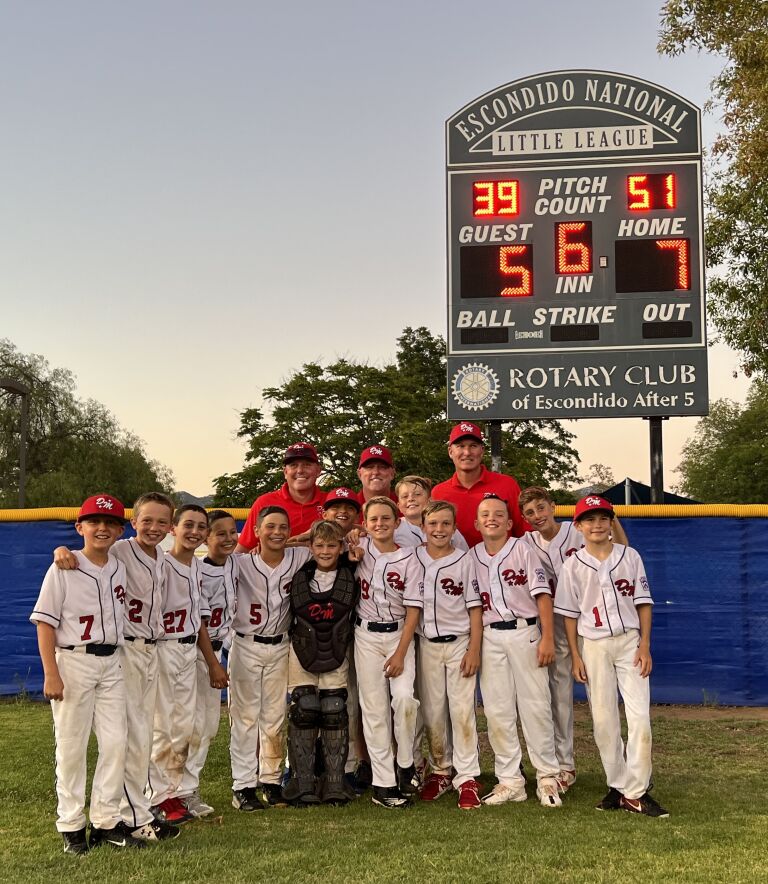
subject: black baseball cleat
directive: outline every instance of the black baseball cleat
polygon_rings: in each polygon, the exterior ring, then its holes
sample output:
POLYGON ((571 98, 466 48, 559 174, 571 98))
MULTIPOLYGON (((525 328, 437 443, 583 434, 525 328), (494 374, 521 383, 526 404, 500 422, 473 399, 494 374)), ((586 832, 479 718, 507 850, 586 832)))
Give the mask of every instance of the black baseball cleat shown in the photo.
POLYGON ((137 849, 146 847, 146 842, 134 837, 126 824, 122 821, 112 828, 106 829, 91 826, 89 838, 89 846, 92 848, 105 844, 116 849, 128 848, 137 849))
POLYGON ((657 818, 665 818, 669 816, 669 812, 665 809, 647 792, 638 799, 632 799, 622 796, 621 801, 621 809, 631 812, 657 818))
POLYGON ((89 849, 86 837, 86 829, 83 828, 78 830, 70 832, 61 832, 64 843, 64 852, 75 855, 82 855, 87 853, 89 849))
POLYGON ((141 841, 150 842, 156 842, 162 840, 169 840, 178 837, 181 833, 180 828, 161 820, 155 819, 144 825, 133 829, 131 833, 133 837, 141 841))
POLYGON ((233 790, 232 806, 244 812, 253 812, 259 810, 264 809, 264 806, 259 799, 255 787, 248 787, 240 790, 233 790))
POLYGON ((605 811, 620 810, 623 796, 617 789, 611 787, 608 792, 595 807, 597 810, 605 811))
POLYGON ((288 807, 288 802, 283 796, 281 785, 274 783, 262 783, 261 786, 263 800, 268 807, 288 807))
POLYGON ((401 794, 397 787, 387 787, 373 786, 372 803, 390 809, 400 809, 408 807, 409 803, 408 799, 401 794))
POLYGON ((410 766, 404 768, 396 765, 396 770, 397 786, 401 794, 406 796, 418 794, 420 786, 420 781, 415 767, 412 763, 410 766))

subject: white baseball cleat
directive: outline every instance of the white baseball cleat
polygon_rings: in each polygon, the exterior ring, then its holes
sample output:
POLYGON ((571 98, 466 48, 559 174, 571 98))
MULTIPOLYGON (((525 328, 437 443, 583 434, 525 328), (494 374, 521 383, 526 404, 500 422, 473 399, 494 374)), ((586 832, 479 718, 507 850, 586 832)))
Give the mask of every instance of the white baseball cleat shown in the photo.
POLYGON ((512 786, 498 783, 491 792, 482 798, 482 803, 490 806, 499 805, 510 801, 517 802, 522 802, 527 800, 527 796, 524 784, 519 784, 512 786))
POLYGON ((550 780, 540 784, 537 789, 537 796, 542 806, 552 808, 562 807, 562 803, 556 781, 550 780))
POLYGON ((562 769, 557 776, 557 782, 560 792, 565 793, 576 781, 576 770, 568 770, 562 769))

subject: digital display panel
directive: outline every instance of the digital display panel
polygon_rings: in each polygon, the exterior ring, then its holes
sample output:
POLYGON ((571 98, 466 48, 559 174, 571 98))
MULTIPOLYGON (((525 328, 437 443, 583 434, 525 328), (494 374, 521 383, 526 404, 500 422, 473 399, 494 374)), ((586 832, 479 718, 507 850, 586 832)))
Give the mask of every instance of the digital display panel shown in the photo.
POLYGON ((461 289, 463 298, 528 297, 534 295, 533 276, 533 248, 530 244, 516 246, 490 246, 462 247, 461 252, 461 289))
POLYGON ((690 241, 686 239, 662 239, 660 240, 616 240, 615 245, 616 275, 616 293, 689 291, 691 286, 690 259, 690 241))
POLYGON ((578 221, 576 222, 559 222, 555 224, 555 273, 560 274, 579 274, 592 272, 592 224, 588 221, 578 221))
POLYGON ((627 177, 627 209, 634 211, 669 210, 677 208, 676 177, 673 173, 656 173, 654 174, 635 174, 627 177))
POLYGON ((515 217, 520 214, 519 199, 519 181, 515 180, 505 181, 476 181, 473 185, 473 213, 475 217, 515 217))

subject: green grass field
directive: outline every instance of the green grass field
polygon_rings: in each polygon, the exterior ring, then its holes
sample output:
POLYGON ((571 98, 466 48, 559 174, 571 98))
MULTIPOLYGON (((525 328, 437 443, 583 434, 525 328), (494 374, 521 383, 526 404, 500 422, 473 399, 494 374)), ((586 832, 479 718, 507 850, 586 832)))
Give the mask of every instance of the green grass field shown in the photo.
MULTIPOLYGON (((244 815, 231 808, 226 716, 205 770, 201 793, 220 813, 214 820, 189 823, 176 841, 125 854, 101 848, 82 858, 65 856, 54 825, 53 738, 48 704, 9 702, 0 705, 0 829, 2 849, 1 881, 196 882, 385 882, 396 881, 475 882, 528 881, 652 882, 767 881, 765 847, 768 836, 768 720, 762 710, 729 712, 656 708, 654 718, 656 798, 672 812, 667 820, 641 818, 623 812, 599 813, 592 808, 606 789, 584 708, 577 709, 578 780, 558 810, 540 808, 530 784, 528 802, 466 812, 457 810, 455 792, 432 804, 418 804, 406 811, 387 811, 372 805, 368 794, 346 808, 276 809, 244 815)), ((483 783, 493 784, 491 754, 483 752, 483 783)))

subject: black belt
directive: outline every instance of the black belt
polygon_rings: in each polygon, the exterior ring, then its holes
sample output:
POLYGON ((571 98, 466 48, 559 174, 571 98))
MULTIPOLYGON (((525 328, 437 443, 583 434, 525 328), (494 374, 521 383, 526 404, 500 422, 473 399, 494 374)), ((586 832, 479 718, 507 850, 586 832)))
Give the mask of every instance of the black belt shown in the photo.
POLYGON ((157 639, 144 639, 139 637, 129 636, 124 636, 125 641, 133 642, 136 641, 142 641, 148 645, 153 645, 157 643, 157 639))
POLYGON ((457 640, 457 636, 452 634, 448 635, 445 635, 428 638, 428 641, 434 643, 444 643, 453 642, 457 640))
MULTIPOLYGON (((376 633, 390 633, 397 632, 401 621, 379 622, 367 621, 366 630, 376 633)), ((356 616, 354 621, 356 626, 363 627, 363 620, 358 616, 356 616)))
POLYGON ((163 641, 168 641, 177 642, 181 644, 192 644, 196 643, 197 639, 197 634, 193 634, 188 636, 180 638, 170 638, 166 637, 163 641))
MULTIPOLYGON (((101 644, 86 644, 84 653, 97 656, 110 656, 114 654, 117 649, 117 645, 101 644)), ((60 650, 66 650, 73 651, 77 648, 82 646, 60 646, 60 650)))
MULTIPOLYGON (((489 625, 491 629, 502 630, 513 630, 518 628, 517 618, 516 620, 494 622, 489 625)), ((524 619, 527 626, 532 626, 537 624, 537 617, 531 618, 518 618, 520 619, 524 619)))
POLYGON ((223 640, 211 640, 211 646, 214 651, 218 651, 222 649, 223 645, 223 640))
POLYGON ((281 643, 284 637, 283 634, 272 636, 264 636, 256 634, 250 635, 237 632, 236 635, 241 638, 249 639, 255 642, 270 645, 276 645, 281 643))

